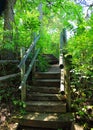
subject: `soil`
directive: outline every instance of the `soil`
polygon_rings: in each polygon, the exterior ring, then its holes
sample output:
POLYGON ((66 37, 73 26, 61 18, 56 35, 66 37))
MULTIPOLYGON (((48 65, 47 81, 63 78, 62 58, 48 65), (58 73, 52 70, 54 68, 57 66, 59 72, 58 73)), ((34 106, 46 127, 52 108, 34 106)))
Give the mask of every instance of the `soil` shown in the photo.
POLYGON ((13 123, 12 117, 15 113, 16 115, 17 110, 17 106, 14 106, 13 101, 14 99, 15 101, 20 99, 20 92, 18 88, 18 86, 19 82, 15 82, 19 80, 17 79, 12 79, 5 82, 5 81, 0 82, 0 130, 16 130, 14 129, 18 126, 17 125, 14 121, 13 123))
POLYGON ((7 105, 9 104, 2 103, 0 107, 0 130, 14 130, 16 128, 17 124, 16 123, 12 121, 12 118, 13 112, 11 104, 7 105), (11 112, 11 110, 12 110, 12 111, 11 112))

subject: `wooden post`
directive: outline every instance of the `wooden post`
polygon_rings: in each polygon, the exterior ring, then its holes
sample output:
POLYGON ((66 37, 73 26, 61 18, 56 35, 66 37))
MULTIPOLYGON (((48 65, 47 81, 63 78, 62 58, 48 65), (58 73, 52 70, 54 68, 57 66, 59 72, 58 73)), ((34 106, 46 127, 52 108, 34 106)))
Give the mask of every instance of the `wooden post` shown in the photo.
MULTIPOLYGON (((21 88, 21 100, 24 101, 26 100, 26 84, 27 83, 23 82, 21 88)), ((23 64, 21 68, 21 83, 25 74, 25 64, 23 64)), ((25 53, 25 48, 23 46, 21 49, 21 57, 22 59, 25 53)))
POLYGON ((65 54, 66 56, 67 52, 65 52, 65 47, 67 44, 66 32, 65 27, 61 33, 60 40, 60 50, 62 55, 63 53, 63 58, 64 72, 63 77, 64 75, 64 90, 67 97, 67 110, 70 111, 71 111, 71 98, 70 85, 70 64, 69 57, 65 57, 65 54))
POLYGON ((61 74, 60 83, 60 88, 61 94, 64 94, 64 69, 63 56, 63 49, 64 45, 63 36, 63 30, 60 35, 60 51, 59 62, 59 66, 61 70, 61 74))
POLYGON ((69 57, 64 57, 64 79, 65 89, 65 93, 67 97, 67 110, 70 111, 71 111, 71 97, 70 84, 70 66, 69 57))

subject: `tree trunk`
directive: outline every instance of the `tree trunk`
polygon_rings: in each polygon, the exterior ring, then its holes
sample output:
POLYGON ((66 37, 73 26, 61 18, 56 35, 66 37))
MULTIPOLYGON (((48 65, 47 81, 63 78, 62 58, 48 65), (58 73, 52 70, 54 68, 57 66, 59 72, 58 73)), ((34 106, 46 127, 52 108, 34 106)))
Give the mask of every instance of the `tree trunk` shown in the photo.
POLYGON ((13 13, 14 6, 16 2, 16 0, 7 0, 6 8, 4 12, 4 30, 7 31, 6 34, 5 33, 3 38, 4 42, 12 42, 12 39, 13 39, 13 33, 12 33, 12 30, 13 30, 13 22, 14 22, 14 12, 13 13), (9 32, 8 31, 9 31, 9 32), (8 32, 8 33, 7 33, 8 32))

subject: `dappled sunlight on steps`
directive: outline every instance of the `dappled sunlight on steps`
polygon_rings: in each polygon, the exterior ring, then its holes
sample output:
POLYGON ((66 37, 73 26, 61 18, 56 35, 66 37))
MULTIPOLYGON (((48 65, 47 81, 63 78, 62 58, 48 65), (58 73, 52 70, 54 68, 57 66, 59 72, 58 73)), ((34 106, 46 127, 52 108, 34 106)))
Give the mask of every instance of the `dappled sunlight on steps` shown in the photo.
POLYGON ((61 71, 59 67, 58 60, 59 59, 54 58, 55 57, 51 55, 50 58, 48 54, 48 57, 46 56, 51 62, 50 67, 49 67, 47 72, 35 72, 34 75, 33 79, 33 83, 32 85, 27 87, 28 88, 27 93, 26 104, 26 108, 27 114, 21 117, 22 118, 17 117, 13 118, 22 126, 32 127, 48 128, 48 130, 51 129, 66 128, 70 128, 73 120, 73 116, 71 113, 67 113, 66 106, 67 108, 66 100, 66 96, 59 93, 60 91, 60 83, 61 71), (52 61, 51 57, 53 58, 53 62, 52 61), (56 64, 54 64, 55 61, 56 64))

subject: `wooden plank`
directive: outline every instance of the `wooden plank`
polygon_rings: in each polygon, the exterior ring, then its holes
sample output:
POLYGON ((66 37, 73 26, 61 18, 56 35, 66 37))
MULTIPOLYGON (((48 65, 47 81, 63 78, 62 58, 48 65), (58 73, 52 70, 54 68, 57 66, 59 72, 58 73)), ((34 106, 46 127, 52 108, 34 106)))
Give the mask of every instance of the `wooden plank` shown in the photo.
POLYGON ((33 127, 37 128, 35 127, 44 128, 42 129, 46 128, 50 129, 49 128, 53 129, 57 129, 60 128, 60 129, 64 128, 66 130, 70 130, 71 128, 72 122, 70 121, 47 121, 33 120, 21 119, 17 120, 17 119, 14 121, 18 121, 20 125, 25 126, 33 127))
POLYGON ((25 62, 28 56, 34 47, 40 37, 40 35, 38 35, 34 41, 32 43, 26 52, 21 61, 19 65, 18 66, 20 69, 22 66, 25 62))
POLYGON ((54 101, 66 101, 66 96, 65 95, 57 94, 52 94, 38 93, 32 93, 27 96, 27 101, 31 101, 29 100, 36 101, 51 101, 49 100, 54 101))
POLYGON ((50 93, 55 94, 57 94, 59 92, 59 88, 55 87, 51 87, 41 86, 43 87, 39 86, 35 87, 37 86, 29 86, 31 92, 34 93, 38 92, 39 93, 45 93, 52 94, 50 93))
POLYGON ((38 79, 60 79, 60 72, 35 72, 35 78, 38 79))
POLYGON ((56 101, 58 102, 52 101, 41 101, 43 102, 39 101, 28 101, 30 102, 26 102, 26 110, 28 111, 41 112, 53 112, 62 113, 60 112, 65 113, 66 111, 66 103, 64 103, 61 101, 56 101))
POLYGON ((19 73, 8 75, 0 77, 0 81, 7 80, 5 79, 13 78, 20 75, 20 71, 19 73))
POLYGON ((42 113, 36 112, 33 112, 29 113, 26 115, 20 118, 21 117, 17 118, 19 117, 14 117, 14 121, 17 122, 19 122, 20 125, 25 126, 35 127, 46 128, 52 128, 56 129, 61 128, 61 129, 63 128, 67 128, 68 126, 68 130, 70 130, 70 128, 74 119, 73 115, 70 113, 63 114, 61 113, 57 114, 59 113, 42 113))
POLYGON ((60 85, 60 80, 58 79, 41 79, 43 80, 39 79, 38 80, 34 80, 33 83, 35 86, 43 86, 54 87, 58 87, 59 89, 60 85))

